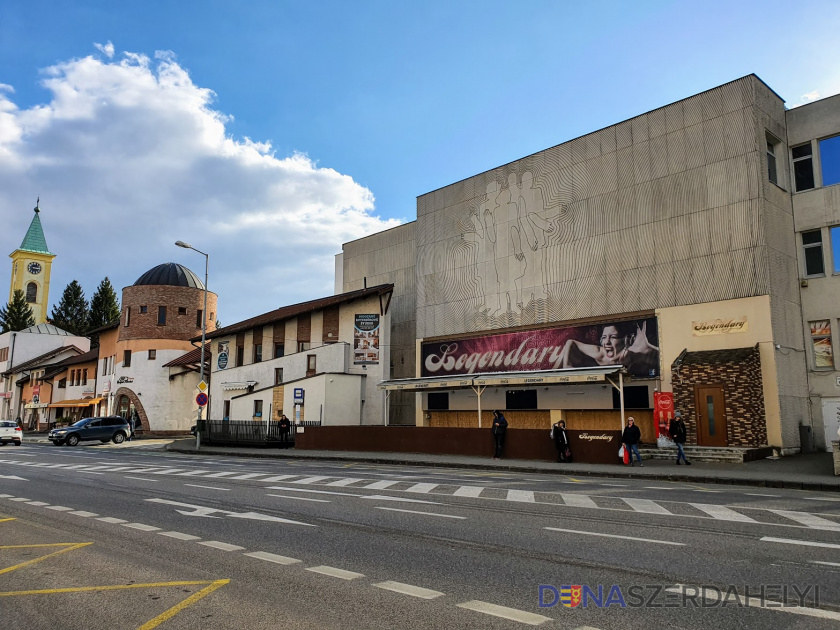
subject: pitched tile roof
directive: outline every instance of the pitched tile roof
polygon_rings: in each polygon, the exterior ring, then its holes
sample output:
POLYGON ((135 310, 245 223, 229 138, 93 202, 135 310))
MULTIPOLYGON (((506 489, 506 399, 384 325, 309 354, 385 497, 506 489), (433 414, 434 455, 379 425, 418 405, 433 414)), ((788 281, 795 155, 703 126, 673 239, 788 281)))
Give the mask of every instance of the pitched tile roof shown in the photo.
MULTIPOLYGON (((179 357, 163 365, 163 367, 171 367, 191 365, 200 363, 201 353, 201 348, 194 348, 194 349, 179 357)), ((205 362, 209 362, 211 357, 209 345, 205 349, 205 362)))
POLYGON ((68 350, 74 350, 78 355, 85 354, 82 350, 74 345, 68 346, 61 346, 20 364, 16 365, 2 373, 2 375, 6 376, 20 372, 20 371, 29 369, 33 367, 39 367, 44 363, 62 352, 68 350))

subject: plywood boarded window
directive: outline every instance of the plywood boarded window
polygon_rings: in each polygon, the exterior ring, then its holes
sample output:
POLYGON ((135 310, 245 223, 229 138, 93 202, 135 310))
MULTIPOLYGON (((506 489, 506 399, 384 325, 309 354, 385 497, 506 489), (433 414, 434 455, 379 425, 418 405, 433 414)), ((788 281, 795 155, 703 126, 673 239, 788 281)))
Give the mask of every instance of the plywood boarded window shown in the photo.
POLYGON ((311 313, 304 313, 297 317, 297 342, 311 342, 311 313))
POLYGON ((335 306, 324 309, 323 314, 323 330, 322 343, 334 343, 338 341, 339 337, 339 306, 335 306))

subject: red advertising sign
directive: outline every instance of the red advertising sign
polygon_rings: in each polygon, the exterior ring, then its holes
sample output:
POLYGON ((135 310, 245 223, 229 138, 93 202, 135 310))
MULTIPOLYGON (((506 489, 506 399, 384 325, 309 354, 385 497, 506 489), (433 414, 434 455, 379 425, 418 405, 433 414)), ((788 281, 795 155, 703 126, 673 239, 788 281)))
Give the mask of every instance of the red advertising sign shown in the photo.
POLYGON ((551 328, 486 336, 461 340, 423 343, 422 348, 422 376, 445 376, 482 373, 528 371, 552 369, 622 365, 633 375, 640 378, 657 377, 659 370, 658 330, 656 317, 636 320, 563 328, 551 328))
POLYGON ((668 428, 671 420, 674 416, 674 405, 673 394, 669 392, 654 392, 654 407, 655 419, 659 428, 659 435, 669 436, 668 428))

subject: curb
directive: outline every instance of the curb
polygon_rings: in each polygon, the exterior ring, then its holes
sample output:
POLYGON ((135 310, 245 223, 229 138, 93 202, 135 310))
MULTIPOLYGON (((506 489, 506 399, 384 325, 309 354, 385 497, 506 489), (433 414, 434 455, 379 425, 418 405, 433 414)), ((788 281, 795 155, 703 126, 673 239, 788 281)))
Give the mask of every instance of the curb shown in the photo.
POLYGON ((197 453, 195 449, 177 448, 168 443, 164 450, 191 455, 200 454, 218 456, 247 457, 263 459, 308 459, 322 461, 352 461, 357 462, 440 468, 452 468, 545 474, 572 475, 577 477, 624 478, 638 480, 658 480, 663 481, 747 486, 833 492, 840 492, 840 481, 831 484, 775 479, 747 479, 735 477, 710 477, 655 473, 651 474, 615 473, 603 471, 586 471, 578 469, 560 468, 547 469, 513 465, 502 465, 487 466, 479 463, 447 462, 423 462, 398 458, 364 457, 347 458, 324 455, 308 455, 304 456, 292 454, 249 452, 244 453, 236 452, 202 451, 197 453))

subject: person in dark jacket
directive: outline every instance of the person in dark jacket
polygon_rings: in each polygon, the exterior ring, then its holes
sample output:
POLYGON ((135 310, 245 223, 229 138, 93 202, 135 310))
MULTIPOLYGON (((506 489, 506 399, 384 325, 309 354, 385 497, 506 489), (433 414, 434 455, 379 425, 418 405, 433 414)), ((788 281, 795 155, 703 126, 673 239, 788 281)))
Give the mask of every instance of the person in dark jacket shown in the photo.
POLYGON ((557 462, 565 462, 567 459, 567 452, 569 448, 568 436, 566 432, 565 421, 560 420, 552 426, 551 435, 554 441, 558 454, 557 462))
POLYGON ((669 426, 669 433, 677 447, 677 455, 676 464, 679 465, 682 459, 686 465, 692 465, 687 459, 684 452, 683 445, 686 441, 687 431, 686 426, 681 416, 681 412, 677 410, 669 426))
POLYGON ((288 447, 289 443, 290 427, 290 421, 287 416, 283 413, 280 414, 279 425, 280 441, 283 448, 288 447))
POLYGON ((634 417, 627 417, 627 425, 624 430, 622 437, 622 442, 629 455, 629 462, 630 466, 633 466, 633 452, 635 454, 640 466, 643 466, 638 447, 638 444, 641 439, 641 434, 640 430, 635 424, 634 417))
POLYGON ((502 452, 506 430, 508 425, 508 422, 502 413, 497 410, 493 412, 493 417, 492 432, 494 440, 494 454, 493 459, 500 459, 502 452))

